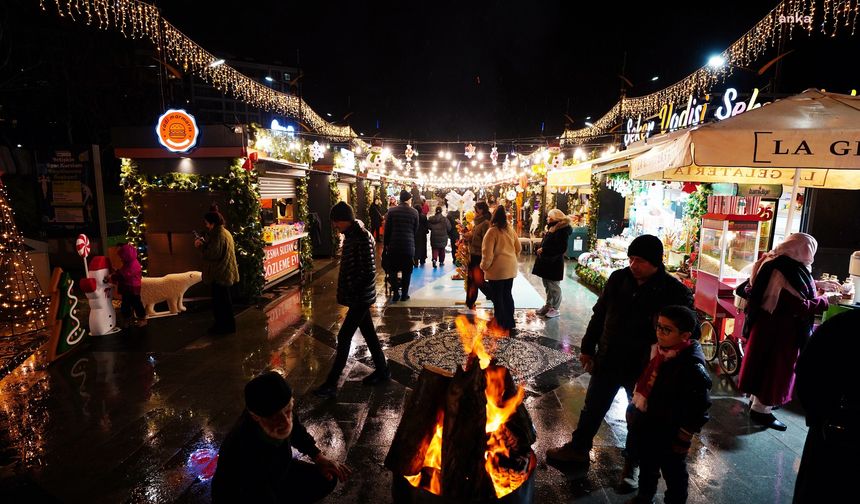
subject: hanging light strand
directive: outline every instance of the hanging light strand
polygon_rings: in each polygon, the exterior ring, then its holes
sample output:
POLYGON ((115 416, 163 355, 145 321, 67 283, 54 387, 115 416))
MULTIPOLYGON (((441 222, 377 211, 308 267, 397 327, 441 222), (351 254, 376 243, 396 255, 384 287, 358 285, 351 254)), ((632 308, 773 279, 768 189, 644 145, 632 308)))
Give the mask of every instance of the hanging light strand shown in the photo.
POLYGON ((585 128, 564 131, 561 138, 563 144, 579 144, 586 140, 608 132, 621 118, 638 116, 647 117, 655 115, 663 104, 680 102, 692 95, 709 93, 715 84, 723 81, 732 73, 734 68, 748 67, 770 49, 776 46, 787 37, 791 39, 795 30, 800 29, 812 36, 814 26, 819 26, 822 34, 835 37, 840 29, 850 29, 850 35, 854 35, 860 7, 860 0, 783 0, 748 31, 719 55, 720 64, 703 66, 683 79, 659 91, 640 97, 624 97, 603 116, 585 128), (816 7, 818 1, 823 3, 821 10, 816 7))
MULTIPOLYGON (((66 17, 74 21, 97 26, 100 30, 117 30, 126 38, 151 40, 161 58, 179 66, 185 72, 195 75, 211 85, 220 92, 260 109, 274 112, 297 119, 319 135, 337 141, 350 141, 363 148, 369 147, 351 127, 334 125, 324 119, 299 97, 277 91, 248 77, 227 64, 213 65, 219 59, 191 39, 162 17, 156 7, 138 0, 66 0, 54 0, 55 9, 60 17, 66 17)), ((47 12, 46 0, 40 0, 40 7, 47 12)))

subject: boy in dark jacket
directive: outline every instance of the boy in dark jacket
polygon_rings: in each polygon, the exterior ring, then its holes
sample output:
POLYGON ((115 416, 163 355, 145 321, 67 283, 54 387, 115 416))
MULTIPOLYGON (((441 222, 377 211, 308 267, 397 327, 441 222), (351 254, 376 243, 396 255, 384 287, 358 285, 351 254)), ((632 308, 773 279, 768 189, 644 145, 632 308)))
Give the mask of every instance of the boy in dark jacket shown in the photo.
POLYGON ((336 395, 337 384, 348 358, 352 338, 357 328, 360 330, 366 342, 374 363, 375 371, 363 379, 363 384, 372 385, 390 378, 390 372, 371 318, 370 307, 376 299, 375 243, 369 231, 364 228, 363 224, 355 219, 352 207, 344 202, 339 202, 331 208, 330 219, 335 227, 344 235, 337 290, 337 302, 349 308, 337 336, 336 356, 326 381, 313 393, 320 397, 332 397, 336 395))
POLYGON ((700 344, 694 338, 698 338, 698 318, 694 311, 682 306, 672 305, 661 309, 656 325, 657 343, 652 346, 651 359, 635 386, 632 402, 627 410, 628 446, 636 451, 640 460, 639 494, 629 502, 636 504, 653 502, 661 471, 667 486, 664 498, 665 504, 684 503, 687 499, 688 478, 686 459, 693 435, 699 431, 709 418, 707 412, 711 404, 709 393, 712 384, 700 344))
POLYGON ((269 371, 251 380, 245 387, 245 409, 236 424, 227 435, 220 448, 217 467, 212 484, 212 502, 216 504, 231 503, 254 503, 273 504, 286 502, 309 503, 319 501, 333 490, 338 480, 345 481, 352 472, 349 468, 324 456, 295 413, 291 389, 281 375, 274 371, 269 371), (313 464, 293 459, 293 448, 313 459, 313 464))

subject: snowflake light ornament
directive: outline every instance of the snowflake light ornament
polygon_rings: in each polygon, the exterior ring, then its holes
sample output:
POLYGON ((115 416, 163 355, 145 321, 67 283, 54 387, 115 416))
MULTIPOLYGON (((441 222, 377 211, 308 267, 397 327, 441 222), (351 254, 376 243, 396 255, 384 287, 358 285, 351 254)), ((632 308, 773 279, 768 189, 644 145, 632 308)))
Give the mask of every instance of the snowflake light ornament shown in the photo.
POLYGON ((318 141, 314 141, 311 147, 311 154, 313 161, 317 161, 323 158, 325 153, 325 149, 318 141))
POLYGON ((494 167, 497 163, 498 157, 498 151, 497 147, 493 146, 491 150, 490 158, 494 167))

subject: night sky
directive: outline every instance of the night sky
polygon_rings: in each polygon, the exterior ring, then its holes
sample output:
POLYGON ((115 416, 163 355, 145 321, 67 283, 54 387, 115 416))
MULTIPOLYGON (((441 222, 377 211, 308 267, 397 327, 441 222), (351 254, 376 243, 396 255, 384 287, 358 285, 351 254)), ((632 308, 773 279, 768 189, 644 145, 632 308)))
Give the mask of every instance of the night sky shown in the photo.
POLYGON ((629 96, 643 95, 670 84, 701 66, 710 54, 723 50, 776 4, 770 1, 732 1, 689 4, 680 10, 676 4, 657 2, 588 2, 556 1, 534 2, 439 1, 355 2, 350 3, 263 1, 250 2, 250 8, 219 16, 200 17, 201 2, 163 2, 164 17, 210 50, 253 59, 302 66, 305 73, 301 93, 317 112, 342 117, 351 111, 351 125, 368 136, 462 140, 558 135, 564 129, 566 112, 579 128, 587 116, 600 116, 617 101, 622 81, 618 77, 627 51, 625 75, 634 85, 629 96))
MULTIPOLYGON (((241 2, 206 2, 199 0, 174 0, 157 2, 165 18, 216 56, 302 67, 301 94, 318 113, 338 119, 350 114, 349 124, 367 137, 404 140, 468 142, 531 138, 538 144, 561 133, 567 123, 582 128, 587 117, 598 118, 618 102, 623 74, 633 85, 627 96, 640 96, 663 88, 690 74, 742 35, 776 5, 778 0, 701 2, 684 5, 662 2, 485 1, 307 2, 264 0, 241 2)), ((19 125, 7 141, 28 143, 46 135, 24 135, 25 131, 43 131, 47 120, 50 138, 72 141, 106 139, 105 126, 143 123, 161 113, 157 66, 145 56, 152 49, 145 41, 130 42, 114 31, 103 31, 57 17, 52 3, 44 14, 35 0, 12 0, 0 7, 0 108, 19 125)), ((860 39, 844 34, 835 39, 820 36, 811 38, 799 33, 784 48, 793 52, 784 58, 778 83, 779 93, 796 93, 812 87, 847 93, 860 86, 854 64, 860 39)), ((763 75, 739 71, 713 91, 734 85, 743 94, 771 83, 776 66, 763 75)), ((760 67, 777 53, 773 50, 753 66, 760 67)), ((172 105, 184 105, 185 97, 177 95, 172 105)))

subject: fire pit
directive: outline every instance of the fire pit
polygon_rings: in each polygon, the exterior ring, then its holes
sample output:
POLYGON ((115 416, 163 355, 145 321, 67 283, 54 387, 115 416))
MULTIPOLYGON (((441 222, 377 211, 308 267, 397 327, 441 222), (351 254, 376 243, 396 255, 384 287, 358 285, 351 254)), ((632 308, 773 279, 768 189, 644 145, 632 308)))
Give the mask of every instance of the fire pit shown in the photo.
POLYGON ((464 366, 458 366, 454 372, 427 366, 421 372, 416 386, 410 396, 385 462, 393 474, 392 493, 395 502, 412 503, 510 502, 531 503, 533 496, 533 474, 537 460, 531 448, 537 437, 530 417, 522 402, 525 394, 524 387, 516 385, 509 370, 496 364, 492 357, 496 339, 508 336, 505 332, 487 326, 484 320, 472 325, 465 317, 459 317, 457 325, 467 358, 464 366))

